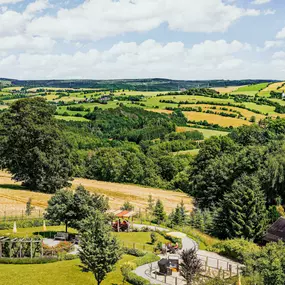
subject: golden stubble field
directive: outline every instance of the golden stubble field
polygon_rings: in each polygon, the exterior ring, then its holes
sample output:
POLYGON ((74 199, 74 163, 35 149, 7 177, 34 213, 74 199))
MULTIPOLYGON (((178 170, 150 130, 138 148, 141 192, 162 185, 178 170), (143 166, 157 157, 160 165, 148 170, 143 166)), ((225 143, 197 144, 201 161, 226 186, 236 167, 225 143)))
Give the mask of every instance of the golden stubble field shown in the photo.
MULTIPOLYGON (((72 183, 71 190, 74 190, 77 186, 82 185, 91 192, 101 194, 106 196, 109 198, 109 202, 111 209, 120 209, 124 202, 127 201, 131 202, 135 207, 136 212, 140 210, 143 212, 147 206, 148 195, 152 195, 154 200, 161 199, 164 204, 166 212, 169 213, 183 200, 186 207, 187 211, 191 211, 193 206, 192 198, 183 193, 147 187, 140 186, 106 182, 77 178, 72 183)), ((6 215, 21 215, 21 212, 25 210, 26 204, 29 198, 32 198, 32 203, 36 208, 36 214, 40 211, 42 211, 46 208, 48 199, 50 199, 51 195, 24 190, 20 185, 20 183, 16 183, 11 180, 11 176, 6 172, 0 172, 0 216, 3 216, 6 210, 6 215)))

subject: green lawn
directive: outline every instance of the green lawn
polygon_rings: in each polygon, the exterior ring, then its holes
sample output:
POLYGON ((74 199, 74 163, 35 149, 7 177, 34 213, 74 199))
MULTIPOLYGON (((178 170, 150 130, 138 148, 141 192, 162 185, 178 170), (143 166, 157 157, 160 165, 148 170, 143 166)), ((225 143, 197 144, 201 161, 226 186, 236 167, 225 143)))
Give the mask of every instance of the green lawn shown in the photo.
MULTIPOLYGON (((69 261, 63 261, 54 263, 38 265, 0 265, 0 284, 7 285, 58 285, 56 284, 65 285, 92 285, 96 284, 94 277, 91 273, 82 272, 80 259, 69 261)), ((120 269, 120 265, 125 262, 134 261, 138 258, 128 255, 124 255, 122 259, 118 262, 114 271, 108 274, 106 279, 103 281, 102 285, 123 284, 120 269)))
MULTIPOLYGON (((150 244, 151 240, 150 236, 150 232, 139 232, 123 233, 125 232, 117 233, 114 232, 113 234, 118 237, 119 241, 121 241, 123 245, 132 249, 134 242, 137 249, 143 250, 144 249, 148 251, 153 251, 154 246, 150 244)), ((13 229, 7 230, 0 230, 0 236, 9 235, 17 237, 27 237, 43 231, 43 227, 36 227, 32 228, 21 228, 17 230, 17 234, 13 234, 13 229)), ((51 237, 53 237, 56 232, 61 231, 65 231, 65 226, 47 226, 47 236, 51 231, 51 237)), ((157 235, 159 241, 166 244, 167 240, 163 236, 157 235)), ((69 228, 68 231, 71 233, 75 233, 75 230, 69 228)))

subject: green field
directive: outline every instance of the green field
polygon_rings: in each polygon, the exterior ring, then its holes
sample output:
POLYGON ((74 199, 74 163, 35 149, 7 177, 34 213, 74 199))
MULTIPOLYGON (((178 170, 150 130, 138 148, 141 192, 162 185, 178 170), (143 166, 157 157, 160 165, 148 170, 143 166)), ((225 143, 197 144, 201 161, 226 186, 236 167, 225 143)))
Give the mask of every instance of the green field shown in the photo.
MULTIPOLYGON (((0 265, 0 280, 5 280, 5 285, 55 285, 53 284, 70 285, 95 284, 94 276, 90 273, 82 272, 81 263, 79 259, 68 261, 63 261, 47 264, 23 265, 0 265)), ((136 248, 141 249, 145 248, 145 250, 152 252, 154 247, 151 243, 150 232, 142 232, 124 233, 113 233, 124 246, 132 248, 135 244, 136 248)), ((138 258, 130 255, 124 255, 121 260, 117 264, 115 270, 109 274, 102 284, 104 285, 115 284, 122 284, 123 279, 120 270, 120 265, 126 262, 133 262, 138 258)), ((0 230, 0 236, 7 235, 12 235, 16 237, 25 237, 30 236, 42 231, 42 227, 35 228, 19 228, 17 234, 13 234, 11 230, 0 230)), ((48 226, 47 231, 57 232, 58 231, 64 231, 65 226, 48 226)), ((157 235, 159 241, 163 243, 168 241, 160 235, 157 235)), ((70 228, 68 232, 77 232, 71 229, 70 228)))
POLYGON ((210 138, 212 136, 223 136, 228 135, 228 132, 212 130, 208 129, 197 128, 189 127, 179 127, 178 126, 177 131, 181 132, 192 131, 198 131, 202 133, 203 133, 205 139, 210 138))
POLYGON ((245 92, 249 91, 250 93, 250 91, 255 92, 253 91, 257 92, 267 87, 269 83, 261 83, 259 84, 249 85, 241 87, 237 90, 234 92, 245 92))
MULTIPOLYGON (((115 108, 122 104, 129 107, 134 107, 143 108, 152 111, 166 113, 166 108, 178 108, 180 101, 186 101, 193 104, 184 104, 180 107, 191 107, 196 108, 201 107, 204 113, 191 113, 186 116, 193 121, 201 121, 206 120, 212 124, 219 124, 225 127, 231 126, 236 127, 244 124, 248 124, 251 117, 255 116, 257 122, 267 116, 276 116, 280 115, 275 112, 275 107, 266 105, 259 105, 251 102, 237 103, 232 97, 227 99, 193 95, 166 95, 167 91, 163 92, 155 92, 120 90, 114 90, 114 95, 113 99, 105 104, 94 102, 84 102, 96 99, 102 96, 109 95, 109 91, 101 91, 97 89, 84 88, 80 89, 58 88, 44 88, 44 90, 38 90, 39 88, 26 89, 26 91, 20 87, 8 87, 2 89, 0 93, 0 101, 2 96, 14 96, 19 92, 26 92, 24 96, 41 96, 54 103, 59 102, 66 105, 57 106, 57 112, 56 119, 70 121, 88 121, 83 117, 89 112, 88 109, 92 111, 96 108, 104 109, 115 108), (141 101, 133 103, 130 101, 120 101, 115 98, 118 96, 131 96, 143 95, 144 97, 141 101), (250 111, 241 108, 228 106, 222 106, 218 104, 233 104, 237 105, 242 104, 247 108, 261 112, 260 115, 250 111), (243 116, 239 118, 221 117, 219 114, 221 112, 231 114, 238 112, 243 116), (82 106, 86 109, 83 111, 78 111, 68 110, 68 106, 82 106), (208 110, 213 110, 214 106, 217 114, 204 114, 208 110), (159 94, 166 94, 162 96, 156 96, 159 94), (204 103, 198 105, 198 101, 204 103), (171 102, 160 102, 162 101, 173 101, 171 102), (228 110, 224 110, 221 108, 227 108, 228 110)), ((271 90, 278 91, 279 83, 263 83, 243 86, 237 88, 229 88, 231 95, 242 94, 253 96, 257 94, 268 98, 271 90)), ((201 130, 206 138, 215 135, 223 134, 218 132, 210 130, 201 130)), ((18 99, 13 99, 4 100, 0 108, 7 108, 7 105, 18 99)), ((284 106, 284 101, 276 99, 269 99, 284 106)))
MULTIPOLYGON (((81 263, 79 259, 74 260, 56 262, 56 263, 32 265, 0 265, 0 284, 7 285, 53 285, 57 284, 64 285, 92 285, 96 284, 94 276, 89 272, 87 273, 82 271, 81 263)), ((133 262, 138 258, 128 255, 124 255, 122 259, 118 262, 114 271, 108 274, 106 279, 103 281, 102 285, 123 284, 123 278, 120 271, 120 265, 126 262, 133 262)), ((126 282, 125 284, 130 284, 126 282)))

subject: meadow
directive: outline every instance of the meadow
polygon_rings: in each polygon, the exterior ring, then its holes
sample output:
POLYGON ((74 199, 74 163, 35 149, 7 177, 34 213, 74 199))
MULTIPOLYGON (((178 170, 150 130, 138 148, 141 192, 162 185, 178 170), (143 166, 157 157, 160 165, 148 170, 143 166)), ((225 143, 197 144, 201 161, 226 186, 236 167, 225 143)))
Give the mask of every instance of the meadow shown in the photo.
MULTIPOLYGON (((183 200, 185 204, 187 211, 191 211, 193 206, 192 203, 192 199, 184 193, 134 185, 107 182, 91 180, 80 178, 75 178, 72 182, 72 190, 81 185, 91 192, 101 194, 106 196, 109 198, 109 202, 111 209, 119 209, 123 205, 125 201, 130 201, 135 207, 136 211, 141 211, 143 214, 149 202, 147 202, 149 195, 153 195, 153 199, 161 199, 164 204, 166 212, 169 213, 183 200)), ((5 172, 0 172, 0 217, 7 216, 20 216, 25 212, 26 204, 29 198, 32 198, 32 203, 35 208, 34 214, 38 215, 39 211, 42 214, 47 205, 48 200, 50 199, 51 195, 47 194, 29 191, 23 187, 18 183, 13 182, 9 174, 5 172)))

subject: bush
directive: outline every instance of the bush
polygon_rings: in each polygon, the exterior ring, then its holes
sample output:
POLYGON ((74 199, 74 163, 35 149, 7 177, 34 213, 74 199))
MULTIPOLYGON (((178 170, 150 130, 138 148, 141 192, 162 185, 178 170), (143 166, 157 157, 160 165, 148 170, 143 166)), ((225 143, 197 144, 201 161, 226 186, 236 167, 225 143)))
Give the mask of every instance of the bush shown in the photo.
POLYGON ((151 239, 151 243, 154 244, 157 242, 157 237, 156 233, 152 232, 150 235, 151 239))
POLYGON ((59 260, 55 257, 51 257, 47 258, 45 257, 43 258, 6 258, 0 258, 0 264, 20 264, 18 265, 25 264, 41 264, 57 262, 59 260))
POLYGON ((216 244, 212 246, 211 250, 227 257, 231 258, 240 262, 244 262, 246 256, 252 253, 258 252, 260 248, 259 247, 259 246, 252 242, 244 240, 245 239, 234 239, 232 240, 228 240, 219 242, 216 244))
POLYGON ((128 278, 126 278, 129 283, 135 285, 147 285, 152 284, 149 281, 139 276, 132 272, 130 272, 127 277, 128 278))
MULTIPOLYGON (((19 228, 24 228, 39 227, 43 226, 43 219, 31 219, 29 220, 16 220, 18 229, 19 228)), ((6 230, 13 229, 14 223, 14 221, 9 221, 5 222, 1 222, 0 225, 0 230, 6 230)), ((48 226, 52 224, 46 220, 46 225, 48 226)))
POLYGON ((136 266, 134 263, 130 262, 126 262, 121 265, 120 270, 122 274, 123 278, 123 283, 125 283, 126 279, 127 281, 128 276, 132 270, 134 270, 136 266))
POLYGON ((160 259, 157 255, 150 253, 148 253, 146 254, 135 261, 135 262, 138 267, 143 265, 157 261, 161 260, 160 259))
POLYGON ((146 252, 141 251, 141 250, 130 248, 128 248, 124 247, 123 250, 124 253, 130 255, 132 255, 138 257, 142 257, 142 256, 146 255, 146 252))

